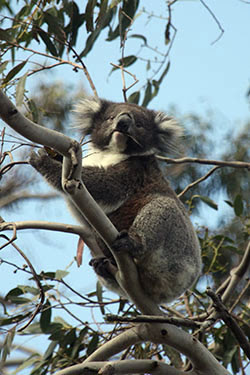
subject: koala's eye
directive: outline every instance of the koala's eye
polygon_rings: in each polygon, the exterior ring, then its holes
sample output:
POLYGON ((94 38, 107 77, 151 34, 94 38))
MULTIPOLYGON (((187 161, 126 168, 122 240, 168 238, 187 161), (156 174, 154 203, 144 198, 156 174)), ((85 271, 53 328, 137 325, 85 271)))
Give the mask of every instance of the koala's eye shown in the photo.
POLYGON ((137 128, 141 128, 142 127, 142 123, 137 121, 135 124, 137 128))
POLYGON ((107 119, 111 121, 114 120, 115 116, 111 116, 107 119))
POLYGON ((115 117, 116 116, 109 116, 105 117, 105 120, 103 121, 113 121, 115 117))

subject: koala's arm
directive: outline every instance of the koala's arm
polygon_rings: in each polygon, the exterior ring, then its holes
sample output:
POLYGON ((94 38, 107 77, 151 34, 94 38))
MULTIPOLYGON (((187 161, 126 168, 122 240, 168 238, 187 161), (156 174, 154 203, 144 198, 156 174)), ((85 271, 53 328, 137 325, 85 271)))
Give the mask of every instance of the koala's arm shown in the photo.
MULTIPOLYGON (((132 176, 128 176, 122 169, 115 166, 106 170, 102 168, 94 167, 82 167, 82 180, 90 193, 97 202, 101 204, 113 207, 122 204, 133 191, 136 185, 138 185, 138 174, 134 173, 132 176)), ((34 152, 31 153, 29 163, 46 179, 48 183, 61 192, 63 192, 61 184, 62 164, 61 162, 50 157, 47 153, 45 149, 40 149, 38 153, 34 152)))
POLYGON ((29 160, 30 165, 34 168, 46 179, 48 183, 61 192, 63 192, 61 183, 62 169, 62 163, 59 161, 49 156, 45 149, 39 149, 38 154, 34 151, 31 152, 29 160))

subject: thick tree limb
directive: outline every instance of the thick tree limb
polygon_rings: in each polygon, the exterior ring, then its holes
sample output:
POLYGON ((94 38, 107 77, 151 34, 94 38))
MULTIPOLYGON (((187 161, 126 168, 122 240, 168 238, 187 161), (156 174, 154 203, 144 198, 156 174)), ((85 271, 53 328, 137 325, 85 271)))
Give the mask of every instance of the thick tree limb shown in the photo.
POLYGON ((141 374, 166 375, 185 375, 186 373, 171 366, 161 362, 153 360, 122 360, 124 361, 102 362, 91 362, 85 365, 81 364, 70 367, 60 371, 55 375, 85 375, 96 374, 100 375, 123 374, 141 374))
MULTIPOLYGON (((166 324, 151 324, 143 323, 127 330, 98 348, 93 354, 89 356, 87 360, 80 365, 72 366, 64 370, 57 372, 56 375, 74 375, 88 373, 83 371, 89 368, 93 362, 97 361, 105 365, 105 362, 101 362, 124 350, 131 345, 135 345, 137 343, 149 341, 159 344, 168 344, 191 359, 193 366, 192 375, 226 375, 230 374, 227 370, 223 368, 208 350, 196 339, 184 331, 181 330, 174 326, 166 324)), ((150 374, 168 374, 179 375, 186 373, 179 370, 165 367, 165 371, 155 372, 151 369, 150 374), (173 372, 167 372, 166 370, 170 371, 173 370, 173 372)), ((130 367, 132 371, 126 373, 134 373, 133 361, 131 361, 130 367)), ((118 370, 115 374, 119 374, 118 370)))

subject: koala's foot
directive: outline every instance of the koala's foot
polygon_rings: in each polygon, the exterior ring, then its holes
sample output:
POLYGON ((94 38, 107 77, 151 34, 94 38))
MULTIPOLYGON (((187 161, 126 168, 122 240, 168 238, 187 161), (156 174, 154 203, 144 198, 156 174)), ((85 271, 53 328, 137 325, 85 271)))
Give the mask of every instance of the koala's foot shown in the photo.
POLYGON ((126 232, 125 230, 120 232, 118 236, 112 245, 112 247, 115 251, 119 252, 120 251, 125 251, 129 253, 133 256, 135 257, 139 256, 139 255, 143 249, 142 245, 139 240, 139 238, 138 237, 138 241, 133 238, 129 235, 127 231, 126 232))
POLYGON ((115 278, 115 275, 117 271, 117 267, 113 261, 107 258, 103 257, 98 257, 100 258, 94 258, 90 260, 89 265, 93 267, 97 275, 102 277, 105 279, 115 278))

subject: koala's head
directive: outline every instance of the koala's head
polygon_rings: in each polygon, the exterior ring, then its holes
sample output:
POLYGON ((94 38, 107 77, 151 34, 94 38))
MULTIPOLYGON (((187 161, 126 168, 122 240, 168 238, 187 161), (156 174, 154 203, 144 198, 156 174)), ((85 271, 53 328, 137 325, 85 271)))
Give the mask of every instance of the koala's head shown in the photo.
POLYGON ((182 135, 182 130, 173 118, 169 117, 162 112, 153 111, 137 105, 128 103, 116 103, 101 99, 92 98, 83 100, 76 105, 74 110, 76 121, 76 125, 82 132, 84 136, 89 135, 92 143, 95 148, 101 150, 111 150, 109 151, 129 155, 148 155, 158 153, 158 154, 173 150, 176 144, 177 139, 182 135))

